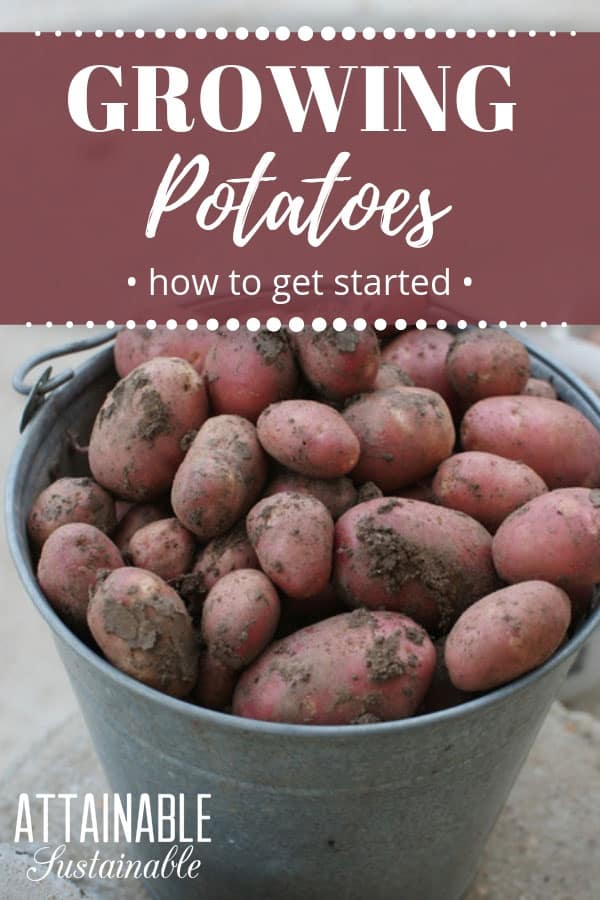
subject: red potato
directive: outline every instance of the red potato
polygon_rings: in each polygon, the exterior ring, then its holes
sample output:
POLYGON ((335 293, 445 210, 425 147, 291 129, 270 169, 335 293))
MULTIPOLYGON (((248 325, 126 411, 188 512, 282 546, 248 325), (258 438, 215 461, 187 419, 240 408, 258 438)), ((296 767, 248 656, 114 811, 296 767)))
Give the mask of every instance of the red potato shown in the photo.
POLYGON ((118 568, 99 581, 91 592, 87 618, 90 631, 106 658, 119 669, 142 683, 175 697, 186 697, 195 686, 198 670, 198 646, 191 619, 182 600, 174 590, 155 574, 135 567, 118 568))
POLYGON ((150 571, 167 581, 179 578, 189 571, 192 567, 196 546, 194 536, 174 517, 153 522, 136 531, 130 539, 129 553, 133 566, 150 571))
POLYGON ((414 386, 414 382, 412 378, 398 366, 391 362, 381 361, 376 378, 373 386, 373 390, 382 390, 393 387, 402 386, 414 386))
POLYGON ((416 386, 430 389, 441 395, 452 411, 456 408, 458 399, 450 380, 446 366, 446 357, 454 338, 450 333, 432 328, 421 330, 412 330, 398 336, 385 346, 382 352, 383 361, 397 366, 410 377, 416 386))
POLYGON ((359 440, 339 412, 324 404, 308 400, 288 400, 268 406, 259 417, 257 424, 258 438, 267 453, 288 469, 311 478, 329 479, 342 477, 352 470, 358 462, 360 451, 359 440))
POLYGON ((181 359, 157 357, 139 366, 117 384, 108 395, 96 418, 89 444, 89 462, 92 473, 98 482, 121 498, 137 501, 153 500, 168 489, 183 458, 191 436, 204 422, 208 414, 207 398, 202 380, 190 364, 181 359))
POLYGON ((105 533, 111 532, 116 523, 115 503, 111 495, 92 479, 87 477, 80 478, 64 477, 55 481, 40 493, 31 508, 27 522, 27 527, 30 538, 39 550, 51 533, 62 525, 72 523, 84 523, 92 525, 105 533))
POLYGON ((234 695, 232 708, 235 715, 266 721, 318 725, 366 724, 403 718, 415 712, 430 683, 435 663, 435 650, 426 633, 409 619, 396 613, 359 610, 330 618, 296 632, 271 646, 240 677, 234 695))
POLYGON ((207 652, 200 654, 198 678, 193 697, 196 704, 214 710, 225 710, 231 703, 238 676, 238 672, 225 665, 207 652))
POLYGON ((465 608, 497 587, 491 552, 492 538, 482 525, 464 514, 420 501, 386 498, 359 504, 343 515, 336 524, 334 560, 334 582, 349 607, 365 606, 374 609, 386 609, 406 614, 431 631, 445 632, 465 608))
POLYGON ((494 328, 476 331, 468 331, 456 337, 449 350, 446 363, 451 382, 455 390, 464 402, 472 403, 488 397, 520 394, 530 377, 530 364, 528 352, 520 341, 503 331, 494 328))
POLYGON ((224 534, 247 512, 259 497, 267 477, 267 461, 256 434, 256 427, 242 416, 220 415, 209 419, 197 434, 174 478, 171 493, 171 501, 174 512, 183 525, 203 542, 224 534))
POLYGON ((265 329, 255 333, 241 329, 237 332, 219 332, 206 360, 205 370, 212 409, 217 414, 235 414, 246 418, 255 423, 259 415, 269 404, 292 397, 298 387, 298 372, 292 349, 284 332, 271 332, 265 329))
POLYGON ((473 405, 464 416, 461 428, 461 442, 464 450, 489 452, 509 459, 521 461, 538 473, 550 489, 575 486, 593 487, 600 486, 600 433, 582 413, 560 401, 531 396, 489 397, 473 405))
POLYGON ((122 330, 117 336, 114 347, 114 357, 115 367, 120 378, 123 378, 139 365, 155 357, 177 357, 188 361, 198 373, 202 373, 206 356, 215 339, 214 333, 210 332, 203 324, 193 331, 181 326, 171 330, 164 325, 159 325, 151 330, 143 326, 122 330))
POLYGON ((372 481, 385 492, 391 492, 410 485, 431 473, 439 463, 452 453, 456 435, 450 411, 440 395, 428 389, 407 387, 389 389, 361 396, 344 410, 343 417, 360 441, 360 458, 351 475, 357 483, 372 481))
POLYGON ((325 588, 330 579, 331 571, 334 528, 332 517, 324 505, 314 497, 288 492, 283 492, 262 500, 253 507, 247 517, 246 523, 249 538, 255 550, 262 569, 282 592, 293 598, 311 597, 325 588))
POLYGON ((533 580, 504 588, 481 599, 466 610, 454 625, 446 640, 445 659, 451 681, 461 691, 486 691, 507 683, 541 665, 549 659, 565 638, 571 620, 571 607, 569 598, 563 590, 546 582, 533 580))
POLYGON ((521 392, 524 395, 542 397, 550 399, 557 399, 557 394, 555 388, 549 381, 531 377, 528 380, 525 386, 521 392))
POLYGON ((533 498, 547 492, 547 486, 537 473, 524 464, 488 453, 473 451, 456 454, 442 462, 433 480, 432 489, 436 502, 443 506, 464 512, 481 522, 492 534, 510 514, 533 498))
POLYGON ((124 513, 113 535, 113 540, 124 558, 129 557, 130 543, 133 536, 138 530, 153 522, 165 518, 168 510, 160 504, 134 504, 124 513))
POLYGON ((361 332, 350 328, 337 332, 331 326, 320 333, 307 329, 295 336, 295 345, 301 369, 306 379, 320 395, 331 400, 341 401, 355 394, 372 390, 379 371, 380 357, 379 344, 374 329, 368 328, 361 332))
POLYGON ((290 492, 310 495, 321 501, 326 507, 335 520, 357 502, 357 491, 352 481, 346 477, 341 477, 327 480, 307 477, 294 472, 283 470, 270 481, 264 494, 265 497, 272 496, 277 493, 290 492))
POLYGON ((495 535, 492 547, 494 563, 501 578, 510 583, 534 580, 541 580, 555 584, 564 589, 575 600, 587 600, 591 595, 594 585, 600 582, 600 491, 582 488, 558 489, 534 499, 506 519, 495 535))
POLYGON ((123 563, 122 557, 114 544, 103 532, 91 525, 83 523, 69 523, 59 527, 48 537, 43 546, 37 569, 37 578, 44 593, 51 605, 64 620, 78 631, 85 630, 89 593, 101 573, 121 567, 123 563))
POLYGON ((257 657, 273 638, 280 618, 280 604, 278 594, 270 580, 262 572, 252 569, 232 571, 223 577, 211 588, 204 602, 201 627, 202 635, 211 656, 235 671, 246 666, 257 657))
POLYGON ((259 565, 257 556, 250 542, 246 531, 245 522, 240 522, 231 530, 225 534, 210 541, 200 552, 192 571, 194 575, 200 576, 205 589, 210 590, 219 579, 231 572, 240 569, 258 569, 259 565))

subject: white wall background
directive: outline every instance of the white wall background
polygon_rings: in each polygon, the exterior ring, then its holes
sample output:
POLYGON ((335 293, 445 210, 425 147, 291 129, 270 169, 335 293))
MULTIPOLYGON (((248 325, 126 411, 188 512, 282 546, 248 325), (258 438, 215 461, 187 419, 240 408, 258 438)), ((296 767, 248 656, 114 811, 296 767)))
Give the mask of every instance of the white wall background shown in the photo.
POLYGON ((414 27, 418 29, 431 26, 439 30, 451 27, 461 30, 468 28, 506 30, 510 28, 521 30, 598 30, 600 26, 600 0, 327 0, 234 0, 94 0, 0 0, 0 30, 73 30, 79 28, 86 30, 123 28, 129 30, 139 27, 148 30, 160 27, 170 30, 180 26, 190 30, 202 25, 210 29, 220 25, 249 27, 286 25, 292 28, 304 23, 316 27, 332 25, 414 27))

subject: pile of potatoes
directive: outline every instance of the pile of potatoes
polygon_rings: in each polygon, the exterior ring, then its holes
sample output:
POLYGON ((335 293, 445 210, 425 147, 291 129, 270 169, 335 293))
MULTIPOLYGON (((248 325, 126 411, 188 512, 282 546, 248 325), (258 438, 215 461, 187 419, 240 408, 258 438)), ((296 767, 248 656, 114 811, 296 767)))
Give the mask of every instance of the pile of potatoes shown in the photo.
POLYGON ((442 709, 506 683, 544 663, 592 608, 594 587, 600 580, 600 433, 580 412, 557 399, 552 384, 531 377, 528 351, 517 339, 498 329, 468 331, 456 336, 435 329, 413 330, 380 340, 374 331, 218 332, 137 328, 120 332, 113 352, 119 379, 99 410, 87 448, 90 478, 61 477, 38 495, 27 519, 41 589, 63 620, 123 672, 153 688, 200 705, 259 720, 320 725, 377 723, 442 709))

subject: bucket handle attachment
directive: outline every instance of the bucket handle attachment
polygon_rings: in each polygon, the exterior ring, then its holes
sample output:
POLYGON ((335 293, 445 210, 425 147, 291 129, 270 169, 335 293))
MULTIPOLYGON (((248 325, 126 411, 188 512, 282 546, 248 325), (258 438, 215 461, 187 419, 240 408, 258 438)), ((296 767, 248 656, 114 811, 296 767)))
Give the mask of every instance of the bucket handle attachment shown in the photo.
POLYGON ((75 373, 72 369, 67 369, 52 377, 52 366, 47 367, 31 386, 26 381, 27 375, 34 369, 45 362, 83 351, 107 343, 114 339, 121 329, 116 327, 99 335, 73 342, 33 355, 22 363, 12 377, 12 385, 15 391, 28 397, 20 423, 20 432, 22 432, 43 404, 47 395, 65 384, 73 378, 75 373))

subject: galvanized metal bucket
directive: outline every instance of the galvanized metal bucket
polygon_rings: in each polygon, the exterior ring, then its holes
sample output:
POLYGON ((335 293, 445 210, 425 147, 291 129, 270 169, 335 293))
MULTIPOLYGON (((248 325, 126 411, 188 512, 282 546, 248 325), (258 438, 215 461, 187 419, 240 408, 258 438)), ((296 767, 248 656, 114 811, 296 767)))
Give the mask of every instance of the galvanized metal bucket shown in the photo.
MULTIPOLYGON (((36 583, 24 523, 33 497, 58 473, 73 469, 65 433, 70 428, 84 439, 102 399, 115 378, 109 348, 81 367, 74 379, 51 395, 25 431, 8 476, 6 510, 10 547, 21 578, 35 605, 51 627, 101 761, 113 788, 122 793, 186 793, 188 826, 195 831, 197 794, 211 794, 203 810, 211 816, 204 829, 212 842, 194 845, 194 853, 202 862, 199 880, 166 879, 147 883, 153 896, 167 900, 341 900, 459 900, 472 880, 482 848, 548 710, 581 647, 600 621, 600 608, 545 666, 505 687, 453 709, 413 719, 383 724, 341 727, 318 727, 275 725, 239 719, 163 696, 117 671, 69 631, 51 609, 36 583)), ((560 396, 581 410, 600 428, 600 400, 577 379, 532 350, 536 374, 552 378, 560 396)), ((131 858, 152 859, 166 855, 168 845, 143 844, 131 849, 131 858)))

